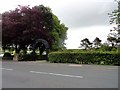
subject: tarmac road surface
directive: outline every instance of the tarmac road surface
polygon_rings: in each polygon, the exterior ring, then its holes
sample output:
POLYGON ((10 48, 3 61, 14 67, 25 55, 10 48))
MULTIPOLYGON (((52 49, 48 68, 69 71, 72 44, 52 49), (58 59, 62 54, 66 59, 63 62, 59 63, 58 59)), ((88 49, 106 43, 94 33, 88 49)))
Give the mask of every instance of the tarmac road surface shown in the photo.
POLYGON ((2 67, 0 67, 0 70, 2 70, 2 88, 118 88, 118 66, 112 66, 94 65, 85 65, 67 64, 56 64, 52 63, 36 62, 21 62, 7 61, 3 61, 2 63, 2 67))

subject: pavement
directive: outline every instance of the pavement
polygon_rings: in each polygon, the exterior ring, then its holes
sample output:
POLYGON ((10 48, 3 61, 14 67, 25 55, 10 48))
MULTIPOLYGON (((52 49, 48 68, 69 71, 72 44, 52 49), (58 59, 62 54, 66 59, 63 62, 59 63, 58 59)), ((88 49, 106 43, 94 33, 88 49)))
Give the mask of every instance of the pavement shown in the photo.
POLYGON ((2 70, 2 88, 118 88, 118 66, 112 66, 94 65, 87 65, 69 64, 59 64, 55 63, 37 62, 23 62, 7 61, 3 61, 0 70, 2 70))

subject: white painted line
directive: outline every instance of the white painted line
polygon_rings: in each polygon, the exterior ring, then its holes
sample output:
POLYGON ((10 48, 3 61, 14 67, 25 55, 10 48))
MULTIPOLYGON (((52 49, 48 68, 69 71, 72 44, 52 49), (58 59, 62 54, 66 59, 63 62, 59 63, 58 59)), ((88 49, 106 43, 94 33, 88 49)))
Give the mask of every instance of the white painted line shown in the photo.
POLYGON ((82 65, 73 64, 69 64, 69 66, 74 67, 82 67, 82 65))
POLYGON ((33 71, 29 71, 32 73, 45 74, 58 76, 63 76, 70 77, 79 78, 83 78, 83 76, 70 75, 63 74, 53 73, 41 72, 33 71))
POLYGON ((0 69, 5 70, 7 70, 12 71, 13 69, 4 68, 0 68, 0 69))

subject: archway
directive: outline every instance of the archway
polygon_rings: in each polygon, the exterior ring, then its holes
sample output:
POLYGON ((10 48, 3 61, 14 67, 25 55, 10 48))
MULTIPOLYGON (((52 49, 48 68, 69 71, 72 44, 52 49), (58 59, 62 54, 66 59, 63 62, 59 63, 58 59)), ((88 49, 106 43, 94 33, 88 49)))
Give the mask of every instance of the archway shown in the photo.
POLYGON ((39 45, 41 42, 44 46, 46 50, 46 60, 48 61, 49 60, 48 57, 49 50, 50 48, 49 44, 46 40, 42 39, 37 39, 33 45, 33 60, 36 60, 35 51, 36 47, 39 47, 39 45))

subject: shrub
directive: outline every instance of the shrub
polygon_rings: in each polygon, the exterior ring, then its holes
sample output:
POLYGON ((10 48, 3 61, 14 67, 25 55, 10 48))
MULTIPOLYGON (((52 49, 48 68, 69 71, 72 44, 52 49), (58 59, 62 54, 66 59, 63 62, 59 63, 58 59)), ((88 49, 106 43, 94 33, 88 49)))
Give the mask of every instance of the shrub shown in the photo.
POLYGON ((4 53, 4 54, 2 58, 4 60, 13 60, 13 56, 8 52, 4 53))
POLYGON ((77 63, 88 64, 98 64, 113 65, 119 65, 120 63, 120 58, 119 56, 120 54, 114 53, 110 53, 106 52, 108 53, 98 52, 51 52, 49 55, 49 61, 55 63, 74 63, 79 64, 77 63))
POLYGON ((25 54, 21 56, 19 56, 19 61, 32 61, 33 59, 33 55, 31 54, 25 54))
POLYGON ((46 55, 37 55, 37 60, 45 60, 46 59, 46 55))
MULTIPOLYGON (((33 61, 34 60, 33 57, 35 57, 31 54, 27 54, 19 56, 19 61, 33 61)), ((45 60, 46 59, 46 55, 38 55, 36 54, 35 56, 36 60, 45 60)))

